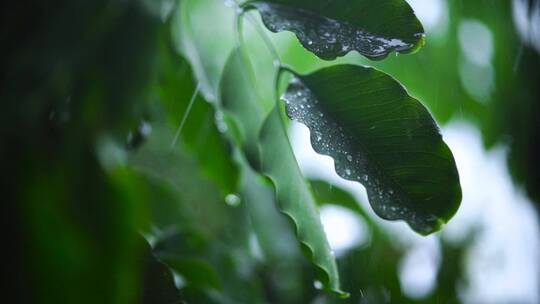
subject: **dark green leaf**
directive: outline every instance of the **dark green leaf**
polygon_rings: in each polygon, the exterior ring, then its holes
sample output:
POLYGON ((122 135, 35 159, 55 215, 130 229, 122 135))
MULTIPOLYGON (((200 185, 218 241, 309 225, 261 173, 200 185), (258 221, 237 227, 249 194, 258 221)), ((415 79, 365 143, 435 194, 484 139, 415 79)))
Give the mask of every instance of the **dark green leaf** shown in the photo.
POLYGON ((458 209, 461 197, 458 173, 451 152, 443 141, 436 124, 424 106, 408 94, 400 84, 389 76, 372 68, 350 65, 340 65, 323 69, 308 75, 296 75, 292 80, 284 98, 288 104, 287 111, 289 117, 306 125, 311 130, 311 143, 316 152, 334 157, 336 171, 342 178, 360 182, 366 187, 371 205, 378 215, 389 220, 404 220, 419 233, 428 234, 439 229, 441 225, 449 220, 458 209))
POLYGON ((212 105, 207 102, 197 93, 191 70, 186 60, 176 52, 170 40, 172 35, 170 31, 166 31, 158 40, 159 53, 156 77, 152 89, 162 103, 152 103, 154 115, 153 121, 166 121, 170 127, 178 131, 183 115, 187 115, 183 128, 176 139, 186 146, 187 150, 195 156, 204 174, 219 185, 224 195, 236 190, 238 177, 238 172, 232 160, 231 152, 215 123, 216 113, 213 109, 212 105), (192 107, 188 108, 193 94, 197 95, 192 107))
POLYGON ((202 288, 206 287, 211 288, 220 288, 220 283, 219 278, 215 270, 205 261, 199 258, 191 258, 172 256, 162 256, 161 259, 165 262, 167 266, 181 274, 189 286, 193 287, 202 288))
POLYGON ((420 48, 424 43, 424 29, 409 5, 404 0, 379 0, 375 1, 363 0, 340 0, 336 1, 298 0, 262 0, 248 2, 245 8, 255 8, 260 11, 264 23, 268 29, 274 32, 291 31, 295 33, 302 45, 322 59, 330 60, 354 50, 371 59, 382 59, 392 51, 403 52, 411 52, 420 48))
POLYGON ((142 270, 141 290, 140 303, 144 304, 161 303, 177 303, 181 302, 180 293, 175 285, 173 276, 169 268, 154 256, 150 247, 144 240, 141 240, 141 245, 143 248, 139 262, 142 270))

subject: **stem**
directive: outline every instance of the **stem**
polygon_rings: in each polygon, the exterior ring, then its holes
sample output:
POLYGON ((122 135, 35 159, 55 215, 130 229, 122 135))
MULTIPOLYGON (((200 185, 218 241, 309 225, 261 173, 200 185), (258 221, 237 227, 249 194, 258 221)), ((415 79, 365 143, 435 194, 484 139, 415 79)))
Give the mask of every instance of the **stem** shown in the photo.
MULTIPOLYGON (((203 60, 201 56, 199 51, 200 47, 197 41, 193 36, 193 30, 191 24, 191 16, 188 9, 190 3, 186 0, 180 2, 180 16, 181 14, 180 22, 184 28, 181 33, 183 33, 186 40, 183 44, 185 45, 183 53, 187 59, 191 59, 196 62, 199 66, 203 67, 203 60)), ((192 72, 196 78, 200 78, 197 85, 203 87, 203 95, 209 95, 204 93, 204 88, 210 86, 210 78, 207 74, 205 69, 201 67, 201 72, 199 76, 195 71, 195 66, 194 64, 192 72)), ((214 101, 208 96, 205 96, 208 102, 214 101)), ((211 93, 214 95, 215 91, 211 93)))
POLYGON ((245 10, 241 10, 240 12, 236 14, 235 22, 236 38, 237 47, 239 50, 243 61, 244 61, 247 74, 255 93, 260 100, 264 100, 263 96, 260 95, 260 91, 256 88, 258 88, 255 73, 252 68, 251 60, 250 60, 248 52, 245 48, 245 44, 243 36, 243 25, 242 21, 243 21, 242 17, 244 16, 245 10))
POLYGON ((277 51, 277 50, 273 44, 270 40, 268 36, 254 19, 252 15, 247 15, 248 20, 254 27, 261 38, 272 55, 274 61, 274 65, 278 67, 281 66, 281 60, 277 51))

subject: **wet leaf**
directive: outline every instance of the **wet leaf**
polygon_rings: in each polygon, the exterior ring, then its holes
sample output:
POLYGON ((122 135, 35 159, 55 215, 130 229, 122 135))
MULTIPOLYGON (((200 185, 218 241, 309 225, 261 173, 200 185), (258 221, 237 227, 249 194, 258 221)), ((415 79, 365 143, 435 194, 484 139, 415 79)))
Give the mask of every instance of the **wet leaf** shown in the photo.
POLYGON ((339 65, 323 69, 307 75, 296 75, 291 81, 284 98, 287 103, 287 113, 290 118, 304 124, 310 129, 312 146, 317 153, 331 156, 334 160, 336 171, 342 178, 362 183, 366 188, 371 206, 380 217, 390 220, 404 220, 416 231, 422 234, 428 234, 439 229, 441 225, 449 220, 458 209, 461 197, 458 173, 451 151, 443 141, 436 124, 427 110, 421 103, 409 96, 403 87, 391 77, 372 68, 350 65, 339 65))
POLYGON ((344 55, 354 50, 371 59, 382 59, 393 51, 405 53, 417 50, 424 44, 424 29, 409 5, 404 0, 380 0, 376 1, 360 0, 317 1, 311 0, 267 0, 265 1, 253 1, 246 4, 246 9, 255 8, 260 12, 264 23, 268 29, 274 32, 289 31, 295 33, 302 45, 322 59, 331 60, 344 55))

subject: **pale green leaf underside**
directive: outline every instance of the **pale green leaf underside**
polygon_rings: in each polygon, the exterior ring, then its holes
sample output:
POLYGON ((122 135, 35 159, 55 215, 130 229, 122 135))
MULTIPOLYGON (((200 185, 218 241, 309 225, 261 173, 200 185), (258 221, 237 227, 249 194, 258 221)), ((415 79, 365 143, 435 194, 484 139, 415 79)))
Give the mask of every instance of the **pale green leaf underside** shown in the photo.
POLYGON ((362 183, 366 188, 371 206, 380 217, 390 220, 404 220, 416 231, 422 234, 428 234, 439 229, 441 225, 449 220, 458 209, 461 199, 461 191, 457 169, 451 152, 443 141, 436 124, 424 106, 409 95, 400 84, 389 76, 372 68, 352 65, 337 65, 317 71, 308 75, 296 75, 291 81, 284 98, 287 103, 287 113, 290 118, 304 124, 310 129, 312 146, 317 153, 331 156, 334 160, 336 171, 343 178, 362 183))
POLYGON ((334 256, 326 239, 316 202, 306 181, 301 173, 289 143, 281 116, 280 109, 276 106, 266 120, 260 134, 260 144, 262 171, 274 184, 280 210, 292 219, 296 227, 298 238, 302 245, 304 251, 319 269, 319 277, 326 288, 340 296, 347 296, 339 289, 339 276, 334 256))
POLYGON ((312 0, 262 0, 249 2, 245 7, 258 9, 266 27, 273 32, 290 31, 294 33, 304 47, 322 59, 331 60, 344 55, 354 50, 371 59, 382 59, 393 51, 405 53, 417 50, 424 44, 424 29, 409 5, 404 0, 379 0, 375 1, 361 0, 336 0, 332 1, 312 0))
POLYGON ((294 222, 298 239, 304 251, 316 266, 318 270, 318 276, 324 288, 340 296, 346 296, 339 288, 339 277, 335 260, 328 244, 320 219, 317 207, 308 185, 299 169, 288 141, 278 108, 274 106, 271 111, 264 110, 266 106, 263 101, 259 100, 253 86, 253 81, 248 74, 245 60, 239 50, 234 50, 226 65, 220 88, 220 95, 223 108, 232 119, 241 133, 242 146, 252 166, 260 173, 270 178, 275 188, 279 209, 294 222))

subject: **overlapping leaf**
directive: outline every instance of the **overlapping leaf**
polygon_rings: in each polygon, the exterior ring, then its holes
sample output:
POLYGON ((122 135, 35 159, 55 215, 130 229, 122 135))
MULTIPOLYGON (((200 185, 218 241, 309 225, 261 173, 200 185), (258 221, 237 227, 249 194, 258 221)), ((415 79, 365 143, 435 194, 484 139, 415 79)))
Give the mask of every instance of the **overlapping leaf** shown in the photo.
POLYGON ((297 236, 305 252, 318 268, 318 275, 325 288, 341 296, 346 295, 339 289, 339 278, 335 261, 328 244, 319 216, 315 201, 306 182, 301 174, 287 139, 285 130, 280 117, 279 108, 275 106, 268 112, 268 105, 261 101, 253 91, 257 89, 249 77, 245 59, 242 55, 240 50, 235 50, 231 56, 226 66, 221 84, 221 103, 241 131, 245 150, 251 155, 251 163, 263 174, 269 177, 274 185, 280 210, 291 218, 296 226, 297 236))
POLYGON ((371 59, 382 59, 392 51, 403 52, 413 52, 422 46, 424 42, 424 30, 410 6, 403 0, 339 0, 333 1, 311 0, 257 0, 251 1, 244 5, 247 9, 254 8, 260 12, 264 23, 268 29, 274 32, 291 31, 295 33, 302 45, 322 59, 330 60, 346 54, 350 51, 354 50, 371 59))
POLYGON ((366 188, 372 207, 379 216, 391 220, 405 220, 417 233, 428 234, 437 230, 453 216, 459 206, 461 194, 457 169, 451 152, 443 141, 436 124, 427 110, 421 103, 409 96, 402 86, 389 76, 372 68, 350 65, 339 65, 323 69, 308 75, 296 75, 292 80, 284 97, 287 103, 287 113, 291 119, 301 122, 310 129, 312 146, 316 152, 333 157, 337 173, 344 178, 362 183, 366 188))

